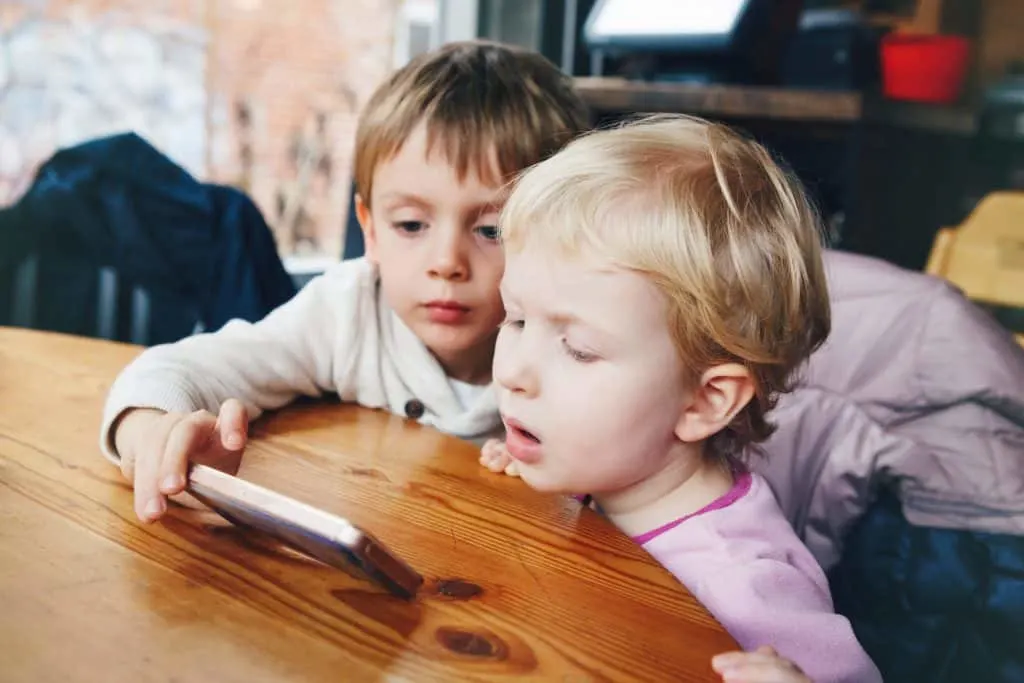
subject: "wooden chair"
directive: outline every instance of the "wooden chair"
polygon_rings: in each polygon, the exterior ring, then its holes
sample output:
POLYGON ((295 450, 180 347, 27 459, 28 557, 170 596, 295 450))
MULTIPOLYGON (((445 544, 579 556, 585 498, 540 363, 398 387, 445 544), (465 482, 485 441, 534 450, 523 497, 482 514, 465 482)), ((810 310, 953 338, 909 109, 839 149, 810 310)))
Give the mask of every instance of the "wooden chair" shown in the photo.
MULTIPOLYGON (((1012 318, 1018 323, 1024 319, 1024 192, 997 192, 986 196, 959 227, 940 229, 935 237, 926 267, 926 272, 943 278, 958 286, 971 299, 988 308, 1005 321, 1012 318)), ((1024 347, 1024 333, 1019 324, 1011 324, 1015 329, 1017 341, 1024 347)))

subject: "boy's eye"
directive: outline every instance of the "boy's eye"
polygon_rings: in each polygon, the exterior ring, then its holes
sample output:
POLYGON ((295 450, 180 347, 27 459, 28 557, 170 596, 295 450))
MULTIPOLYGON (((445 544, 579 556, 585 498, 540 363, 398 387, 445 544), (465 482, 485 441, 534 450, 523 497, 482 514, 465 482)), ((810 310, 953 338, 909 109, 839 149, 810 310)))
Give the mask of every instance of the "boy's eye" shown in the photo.
POLYGON ((485 239, 489 241, 498 241, 500 236, 498 226, 488 225, 486 226, 480 226, 476 228, 476 231, 485 239))
POLYGON ((581 363, 588 363, 596 361, 599 358, 593 354, 579 350, 571 346, 565 338, 562 338, 562 344, 563 348, 570 357, 574 360, 581 363))
POLYGON ((425 224, 421 221, 401 221, 393 223, 393 226, 397 231, 409 234, 414 234, 420 232, 425 228, 425 224))

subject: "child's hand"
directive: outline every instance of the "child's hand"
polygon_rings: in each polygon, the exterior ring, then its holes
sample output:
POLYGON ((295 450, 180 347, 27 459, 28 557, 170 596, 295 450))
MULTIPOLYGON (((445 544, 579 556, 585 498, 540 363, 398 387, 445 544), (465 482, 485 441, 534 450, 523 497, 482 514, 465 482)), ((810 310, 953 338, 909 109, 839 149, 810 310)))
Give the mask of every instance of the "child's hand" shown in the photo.
POLYGON ((813 683, 793 662, 783 658, 771 647, 763 646, 752 652, 729 652, 715 656, 712 660, 712 669, 720 674, 726 683, 813 683))
POLYGON ((497 473, 503 472, 507 475, 512 476, 519 476, 517 463, 509 455, 504 442, 496 439, 491 439, 485 442, 481 450, 480 463, 491 471, 497 473))
POLYGON ((243 405, 233 398, 222 405, 218 417, 204 410, 186 414, 147 409, 135 409, 125 414, 118 424, 114 435, 117 451, 121 454, 122 472, 134 485, 135 512, 141 521, 151 522, 161 517, 167 510, 167 496, 180 493, 185 490, 188 462, 198 462, 232 473, 237 472, 246 442, 248 419, 243 405))

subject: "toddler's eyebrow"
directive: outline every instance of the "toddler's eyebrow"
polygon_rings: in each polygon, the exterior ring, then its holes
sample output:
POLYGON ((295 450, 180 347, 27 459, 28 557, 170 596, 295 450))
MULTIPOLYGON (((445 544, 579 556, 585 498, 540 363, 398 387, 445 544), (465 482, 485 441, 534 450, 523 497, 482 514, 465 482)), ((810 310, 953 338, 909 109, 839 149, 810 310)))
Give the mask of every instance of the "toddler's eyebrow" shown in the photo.
POLYGON ((546 319, 555 326, 560 327, 567 327, 575 325, 584 326, 591 326, 579 316, 567 311, 560 311, 556 312, 549 312, 544 315, 546 319))
POLYGON ((545 313, 544 317, 549 323, 557 329, 565 329, 573 327, 581 328, 587 331, 588 334, 596 334, 598 338, 610 341, 616 338, 616 335, 594 320, 590 320, 568 311, 554 311, 545 313))

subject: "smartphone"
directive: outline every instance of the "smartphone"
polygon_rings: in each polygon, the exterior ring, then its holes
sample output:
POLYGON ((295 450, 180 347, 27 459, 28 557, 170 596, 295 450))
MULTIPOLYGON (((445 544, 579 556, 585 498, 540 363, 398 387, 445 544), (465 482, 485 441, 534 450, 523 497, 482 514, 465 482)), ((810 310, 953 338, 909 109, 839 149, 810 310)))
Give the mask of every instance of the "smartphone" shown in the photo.
POLYGON ((392 594, 408 600, 415 596, 423 582, 423 577, 371 535, 341 517, 210 467, 196 464, 190 468, 188 490, 197 499, 234 524, 254 528, 272 535, 288 545, 329 565, 364 576, 382 586, 392 594))

